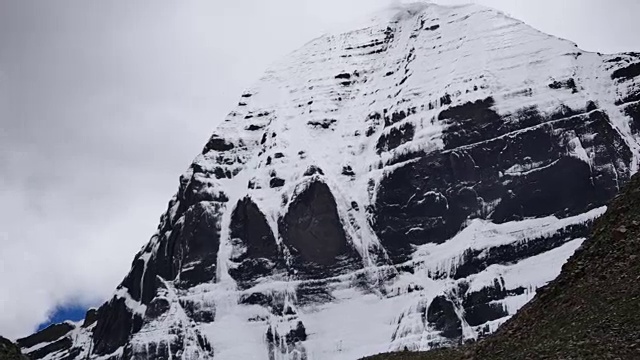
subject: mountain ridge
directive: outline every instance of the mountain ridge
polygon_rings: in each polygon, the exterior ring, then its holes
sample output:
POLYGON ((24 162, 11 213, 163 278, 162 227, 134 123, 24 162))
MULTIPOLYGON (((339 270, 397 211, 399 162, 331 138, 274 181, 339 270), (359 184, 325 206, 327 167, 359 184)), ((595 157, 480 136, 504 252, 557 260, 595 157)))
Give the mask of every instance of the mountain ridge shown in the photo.
POLYGON ((589 225, 605 211, 605 205, 637 169, 640 150, 637 123, 640 119, 639 58, 633 54, 603 56, 582 51, 568 41, 555 39, 499 12, 476 5, 453 7, 426 5, 348 33, 317 38, 274 66, 257 84, 243 93, 237 106, 220 125, 185 174, 155 234, 134 258, 131 270, 111 298, 81 324, 69 324, 55 337, 48 330, 17 341, 28 355, 49 359, 216 358, 276 358, 280 359, 355 358, 387 350, 419 350, 454 345, 492 333, 560 272, 560 267, 588 235, 589 225))

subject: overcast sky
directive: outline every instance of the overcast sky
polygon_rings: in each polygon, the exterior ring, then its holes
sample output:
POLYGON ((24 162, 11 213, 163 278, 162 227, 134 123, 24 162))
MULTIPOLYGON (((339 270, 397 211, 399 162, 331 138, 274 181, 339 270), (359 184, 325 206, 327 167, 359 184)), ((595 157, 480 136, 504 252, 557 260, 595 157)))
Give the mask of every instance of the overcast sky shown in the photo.
MULTIPOLYGON (((151 236, 168 201, 177 188, 178 178, 202 147, 214 127, 235 104, 243 89, 256 80, 269 64, 326 31, 364 17, 381 8, 398 2, 387 0, 332 0, 136 1, 0 0, 0 334, 11 338, 26 335, 49 317, 57 306, 70 305, 91 306, 106 299, 128 271, 133 256, 151 236)), ((480 0, 549 33, 572 40, 585 50, 607 52, 640 51, 639 0, 480 0)))

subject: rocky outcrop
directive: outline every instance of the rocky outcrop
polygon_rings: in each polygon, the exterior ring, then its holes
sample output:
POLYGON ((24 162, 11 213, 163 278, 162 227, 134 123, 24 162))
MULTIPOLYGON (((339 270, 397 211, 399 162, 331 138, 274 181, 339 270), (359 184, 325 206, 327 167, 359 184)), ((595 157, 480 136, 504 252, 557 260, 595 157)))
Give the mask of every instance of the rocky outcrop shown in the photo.
POLYGON ((235 264, 229 269, 229 273, 242 287, 250 287, 256 280, 270 276, 276 271, 284 271, 283 255, 279 248, 272 230, 265 216, 249 196, 239 201, 231 217, 230 234, 233 244, 233 254, 230 260, 235 264))
POLYGON ((415 3, 376 18, 368 25, 344 34, 327 35, 314 40, 268 71, 258 83, 243 94, 236 108, 225 118, 181 179, 155 234, 133 260, 131 270, 110 299, 81 324, 70 324, 71 330, 23 348, 26 353, 49 359, 133 359, 141 358, 224 359, 351 359, 389 350, 425 350, 480 339, 492 333, 559 273, 562 265, 584 241, 593 222, 605 212, 607 203, 638 169, 640 154, 638 102, 640 98, 639 54, 601 55, 582 51, 572 43, 543 34, 496 11, 476 5, 449 7, 415 3))
POLYGON ((0 360, 29 360, 26 356, 22 354, 19 347, 6 338, 0 337, 0 360))
MULTIPOLYGON (((635 175, 622 193, 612 201, 608 210, 594 225, 590 237, 563 267, 559 277, 539 290, 537 295, 493 335, 479 342, 458 349, 414 354, 400 353, 381 354, 367 359, 374 360, 410 359, 421 360, 453 360, 474 359, 478 360, 525 359, 634 359, 640 358, 640 289, 635 285, 640 276, 640 176, 635 175)), ((485 301, 499 296, 501 285, 497 284, 478 295, 485 301)))
POLYGON ((290 261, 293 269, 298 277, 325 278, 361 267, 361 262, 358 255, 348 240, 337 210, 337 205, 329 187, 322 182, 315 181, 294 198, 285 215, 279 222, 279 229, 283 244, 287 246, 291 255, 290 261))

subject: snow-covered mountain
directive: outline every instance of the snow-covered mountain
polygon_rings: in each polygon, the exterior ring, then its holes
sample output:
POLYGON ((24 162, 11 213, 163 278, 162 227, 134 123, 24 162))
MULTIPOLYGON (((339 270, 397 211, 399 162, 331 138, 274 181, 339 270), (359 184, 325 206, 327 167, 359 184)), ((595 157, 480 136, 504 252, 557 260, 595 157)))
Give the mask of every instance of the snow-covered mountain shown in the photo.
POLYGON ((239 102, 180 179, 180 186, 149 243, 135 257, 130 271, 107 304, 89 312, 83 323, 62 323, 19 341, 23 351, 35 359, 352 359, 389 350, 414 350, 453 345, 491 333, 534 296, 536 289, 558 276, 563 263, 582 243, 593 220, 605 211, 604 205, 638 168, 640 156, 640 54, 601 55, 582 51, 572 43, 542 33, 495 10, 473 5, 446 7, 429 4, 408 5, 351 32, 317 38, 268 71, 260 81, 242 95, 239 102))

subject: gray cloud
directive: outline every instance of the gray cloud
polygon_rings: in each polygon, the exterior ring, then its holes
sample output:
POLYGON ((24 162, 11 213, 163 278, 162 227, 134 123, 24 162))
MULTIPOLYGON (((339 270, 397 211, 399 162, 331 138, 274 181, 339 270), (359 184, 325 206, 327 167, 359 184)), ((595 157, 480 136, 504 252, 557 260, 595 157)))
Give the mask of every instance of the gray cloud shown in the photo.
MULTIPOLYGON (((347 24, 395 1, 385 0, 291 0, 226 2, 112 1, 70 1, 0 0, 0 205, 0 334, 14 337, 28 334, 59 303, 97 304, 106 299, 127 271, 134 253, 148 240, 177 185, 177 178, 205 142, 214 127, 233 106, 242 90, 255 81, 269 64, 327 30, 347 24)), ((640 3, 634 0, 544 0, 481 0, 545 31, 574 41, 587 50, 610 52, 640 49, 639 30, 632 15, 640 13, 640 3)))

